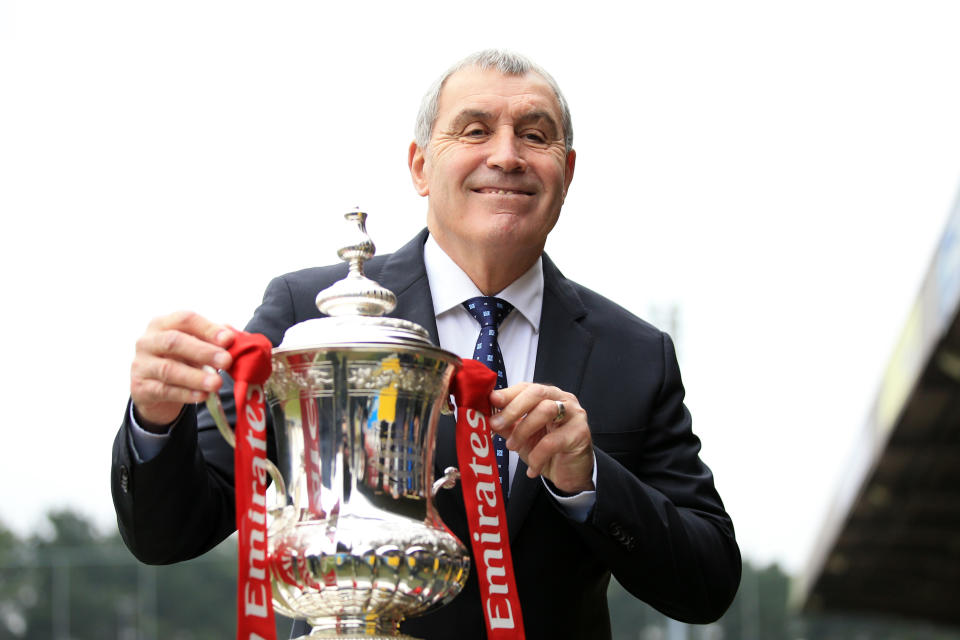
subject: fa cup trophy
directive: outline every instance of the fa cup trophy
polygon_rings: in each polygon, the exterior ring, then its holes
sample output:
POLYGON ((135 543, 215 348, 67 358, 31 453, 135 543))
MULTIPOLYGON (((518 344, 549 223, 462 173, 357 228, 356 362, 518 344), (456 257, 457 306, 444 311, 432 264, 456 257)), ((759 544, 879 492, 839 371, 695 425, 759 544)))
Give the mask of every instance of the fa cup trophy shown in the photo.
MULTIPOLYGON (((274 608, 287 616, 306 619, 313 629, 308 638, 404 638, 398 627, 403 619, 450 602, 466 584, 470 561, 466 549, 439 519, 433 500, 434 492, 453 485, 457 471, 448 468, 445 476, 435 480, 434 455, 438 414, 447 406, 448 385, 461 360, 433 345, 426 330, 413 322, 384 316, 397 304, 394 294, 363 275, 363 263, 376 251, 365 230, 365 214, 357 210, 345 216, 356 225, 355 240, 337 252, 350 265, 347 276, 316 296, 317 307, 325 316, 291 326, 272 354, 272 373, 265 386, 276 442, 277 464, 267 461, 277 496, 269 511, 266 564, 270 567, 274 608)), ((231 442, 234 436, 214 398, 209 404, 223 435, 231 442)))

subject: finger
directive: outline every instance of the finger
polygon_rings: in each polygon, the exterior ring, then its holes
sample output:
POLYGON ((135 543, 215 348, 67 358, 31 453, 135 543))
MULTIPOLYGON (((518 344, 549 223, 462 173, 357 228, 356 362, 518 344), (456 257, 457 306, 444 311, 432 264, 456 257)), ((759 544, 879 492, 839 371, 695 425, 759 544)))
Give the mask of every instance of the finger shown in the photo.
POLYGON ((154 380, 164 385, 198 391, 205 393, 219 389, 222 383, 220 376, 215 374, 172 359, 145 356, 135 360, 131 368, 131 377, 140 380, 154 380))
MULTIPOLYGON (((131 399, 136 407, 144 408, 165 405, 181 405, 195 403, 204 401, 209 394, 207 392, 169 385, 155 379, 131 378, 131 399)), ((160 423, 164 421, 156 420, 145 413, 151 421, 160 423)))
POLYGON ((541 432, 545 433, 557 424, 554 420, 557 414, 557 399, 542 399, 527 412, 520 421, 514 424, 506 443, 507 447, 514 450, 533 447, 537 442, 530 442, 541 432))
POLYGON ((224 325, 212 322, 197 313, 189 311, 179 311, 172 314, 156 318, 148 325, 148 332, 155 331, 176 330, 186 333, 206 342, 227 348, 233 343, 235 336, 235 330, 224 325))
MULTIPOLYGON (((531 452, 547 434, 546 429, 542 428, 531 430, 522 437, 516 434, 519 424, 514 427, 514 431, 506 443, 507 448, 516 452, 520 458, 527 462, 531 452)), ((524 418, 521 423, 525 422, 528 418, 524 418)))
POLYGON ((544 435, 526 455, 525 460, 528 466, 528 476, 544 475, 552 480, 558 486, 569 481, 581 488, 586 486, 592 473, 592 441, 589 437, 589 428, 584 424, 577 424, 568 429, 559 429, 544 435))
POLYGON ((542 427, 547 421, 543 419, 546 415, 552 420, 556 413, 556 399, 575 399, 575 397, 562 391, 559 388, 536 384, 529 384, 520 390, 503 408, 500 413, 491 418, 490 426, 501 435, 508 437, 516 428, 523 417, 525 425, 523 430, 525 437, 538 428, 542 427), (543 407, 539 406, 546 401, 543 407))
POLYGON ((524 381, 501 389, 495 390, 491 393, 490 398, 491 405, 497 409, 502 409, 518 395, 532 384, 524 381))
MULTIPOLYGON (((500 390, 501 394, 497 398, 501 403, 500 412, 494 415, 490 422, 491 429, 506 437, 515 424, 528 413, 534 409, 539 402, 547 398, 551 392, 549 388, 543 385, 526 383, 523 383, 500 390)), ((561 393, 557 388, 556 393, 561 393)))
POLYGON ((541 474, 545 465, 556 455, 562 451, 562 435, 558 434, 547 434, 544 432, 543 436, 537 439, 535 445, 526 450, 523 457, 527 465, 527 475, 532 478, 541 474))
POLYGON ((208 365, 221 369, 226 369, 231 365, 232 359, 229 353, 221 347, 187 333, 174 329, 147 331, 136 343, 137 356, 156 357, 175 360, 198 367, 208 365))
POLYGON ((570 455, 576 451, 576 440, 571 433, 563 430, 558 430, 550 433, 545 432, 526 453, 525 460, 529 468, 533 473, 532 477, 541 473, 546 465, 559 455, 570 455))

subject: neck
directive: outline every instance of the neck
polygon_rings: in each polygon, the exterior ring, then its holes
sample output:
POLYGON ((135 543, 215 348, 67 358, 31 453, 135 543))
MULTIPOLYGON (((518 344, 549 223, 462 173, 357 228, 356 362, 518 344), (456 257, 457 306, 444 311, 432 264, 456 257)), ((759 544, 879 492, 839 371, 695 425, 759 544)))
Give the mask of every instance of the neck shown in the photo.
POLYGON ((466 244, 455 239, 435 233, 431 227, 430 231, 440 248, 461 268, 484 295, 492 296, 502 291, 530 269, 542 253, 543 245, 526 250, 520 249, 507 243, 490 243, 484 246, 473 243, 466 244))

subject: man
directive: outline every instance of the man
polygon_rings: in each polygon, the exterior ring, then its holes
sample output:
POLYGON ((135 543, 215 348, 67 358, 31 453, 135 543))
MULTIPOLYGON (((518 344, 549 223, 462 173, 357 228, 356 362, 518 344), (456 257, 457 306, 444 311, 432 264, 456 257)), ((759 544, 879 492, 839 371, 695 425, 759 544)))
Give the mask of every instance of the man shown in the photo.
MULTIPOLYGON (((698 459, 699 442, 692 432, 672 343, 666 335, 593 292, 565 279, 543 252, 547 235, 556 223, 575 169, 571 121, 566 103, 551 76, 520 56, 487 50, 454 66, 425 98, 407 160, 415 189, 428 199, 427 230, 391 256, 379 256, 367 264, 368 275, 399 295, 395 314, 425 326, 443 347, 467 359, 472 356, 479 325, 461 303, 472 296, 497 296, 515 307, 500 326, 499 342, 509 386, 492 393, 490 402, 501 411, 490 423, 505 438, 510 454, 508 523, 518 589, 528 638, 601 638, 611 636, 605 594, 611 572, 633 594, 676 619, 704 623, 721 616, 739 584, 740 558, 730 521, 715 490, 711 473, 698 459)), ((220 378, 203 372, 202 365, 228 368, 231 330, 193 314, 179 313, 154 320, 138 343, 131 371, 131 403, 114 447, 113 490, 121 532, 130 549, 144 562, 165 563, 197 556, 216 545, 233 530, 232 455, 202 411, 198 419, 193 404, 221 388, 220 378)), ((316 292, 344 275, 342 266, 291 273, 272 282, 247 330, 262 332, 276 345, 288 326, 318 315, 311 303, 316 292)), ((484 626, 475 575, 462 593, 448 606, 404 624, 407 633, 426 638, 483 638, 484 626)), ((436 498, 441 517, 461 540, 468 541, 463 501, 458 491, 445 491, 436 498)), ((449 422, 439 425, 438 464, 453 464, 449 422)))

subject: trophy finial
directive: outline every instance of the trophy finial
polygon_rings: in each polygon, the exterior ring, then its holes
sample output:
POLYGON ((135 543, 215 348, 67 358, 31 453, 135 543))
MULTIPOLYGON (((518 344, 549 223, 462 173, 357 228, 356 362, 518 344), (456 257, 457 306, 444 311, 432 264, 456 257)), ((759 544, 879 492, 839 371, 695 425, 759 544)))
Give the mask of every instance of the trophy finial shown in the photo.
POLYGON ((396 305, 396 297, 392 292, 365 276, 363 272, 363 263, 374 256, 376 249, 365 228, 367 214, 358 207, 343 216, 349 222, 353 222, 356 226, 353 236, 347 244, 338 250, 338 256, 348 264, 348 273, 346 277, 318 293, 316 297, 316 304, 321 313, 331 316, 352 315, 381 316, 393 310, 396 305))

